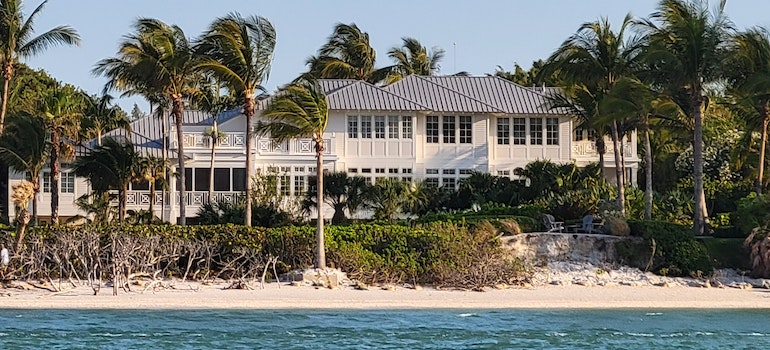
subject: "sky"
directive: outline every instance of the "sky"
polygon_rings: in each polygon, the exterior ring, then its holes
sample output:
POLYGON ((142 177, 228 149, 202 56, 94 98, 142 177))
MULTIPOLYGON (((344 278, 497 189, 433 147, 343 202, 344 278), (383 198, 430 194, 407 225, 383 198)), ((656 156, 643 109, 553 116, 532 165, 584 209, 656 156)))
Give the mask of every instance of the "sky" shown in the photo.
MULTIPOLYGON (((400 45, 402 36, 414 37, 427 47, 440 47, 446 51, 439 74, 452 74, 463 70, 475 75, 493 73, 498 65, 512 71, 515 62, 527 69, 535 59, 545 59, 583 23, 607 17, 614 26, 618 26, 628 12, 637 17, 646 17, 655 10, 658 1, 648 0, 489 0, 464 1, 460 0, 390 0, 384 1, 338 0, 275 0, 271 1, 201 0, 51 0, 35 20, 35 32, 41 33, 59 25, 69 25, 79 32, 83 41, 79 47, 56 47, 23 62, 34 68, 47 70, 55 79, 75 85, 92 94, 100 93, 107 79, 91 74, 96 61, 114 56, 123 36, 131 32, 133 23, 139 17, 149 17, 180 26, 190 38, 198 37, 215 18, 237 11, 245 16, 258 15, 266 18, 276 27, 277 43, 269 79, 263 84, 271 93, 306 70, 305 61, 324 44, 337 23, 353 23, 369 34, 372 47, 377 51, 377 67, 392 65, 386 51, 400 45)), ((770 3, 766 0, 732 0, 727 2, 726 12, 739 30, 758 25, 770 28, 770 3)), ((145 112, 149 111, 149 103, 138 97, 118 99, 118 103, 128 112, 137 104, 145 112)), ((26 0, 24 12, 28 15, 42 0, 26 0)), ((719 1, 711 0, 712 7, 719 1)))

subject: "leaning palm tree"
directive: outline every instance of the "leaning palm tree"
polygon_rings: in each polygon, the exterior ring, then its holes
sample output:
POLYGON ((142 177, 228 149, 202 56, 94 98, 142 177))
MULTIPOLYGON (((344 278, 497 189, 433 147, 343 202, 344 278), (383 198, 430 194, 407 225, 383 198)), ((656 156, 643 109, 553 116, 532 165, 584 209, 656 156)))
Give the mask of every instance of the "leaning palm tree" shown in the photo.
POLYGON ((748 125, 758 125, 761 134, 760 149, 756 190, 757 194, 762 194, 765 162, 766 147, 768 136, 768 124, 770 124, 770 32, 764 28, 751 28, 746 31, 738 34, 733 42, 730 78, 732 88, 731 93, 737 102, 748 106, 753 113, 746 116, 748 125))
POLYGON ((48 131, 50 152, 51 214, 51 220, 52 224, 58 224, 59 194, 59 178, 62 158, 67 159, 74 155, 74 149, 73 140, 77 139, 80 126, 80 121, 84 107, 83 95, 70 86, 55 87, 47 93, 43 100, 39 111, 48 131))
MULTIPOLYGON (((215 117, 212 127, 203 132, 203 136, 209 140, 210 144, 211 151, 210 156, 209 182, 208 197, 208 203, 214 203, 214 181, 215 163, 216 147, 226 136, 226 134, 218 129, 218 124, 215 117)), ((251 195, 247 196, 248 202, 250 202, 251 195)), ((250 215, 246 217, 250 219, 250 215)))
MULTIPOLYGON (((268 78, 276 42, 276 32, 271 23, 265 18, 257 16, 243 17, 237 13, 232 13, 225 17, 216 19, 203 35, 197 49, 201 53, 211 58, 202 67, 215 75, 219 81, 225 84, 232 94, 242 97, 242 111, 245 117, 246 125, 246 167, 248 175, 246 179, 246 204, 251 202, 252 191, 251 187, 252 151, 252 120, 256 109, 255 94, 259 91, 265 91, 261 84, 268 78)), ((245 224, 250 227, 252 212, 251 204, 247 204, 245 212, 245 224)))
POLYGON ((713 14, 709 9, 707 1, 697 0, 661 0, 656 11, 650 15, 650 19, 642 20, 640 24, 646 46, 644 55, 646 71, 644 73, 658 90, 672 99, 693 122, 693 168, 695 209, 694 214, 694 233, 701 236, 704 232, 707 212, 703 183, 703 110, 706 102, 705 91, 709 84, 717 83, 724 77, 722 63, 726 55, 733 29, 732 25, 724 13, 725 0, 721 1, 720 5, 713 14))
POLYGON ((401 47, 393 47, 388 52, 388 56, 395 61, 395 65, 388 67, 390 71, 386 80, 386 84, 391 84, 409 75, 414 75, 431 76, 437 74, 440 69, 439 63, 444 56, 445 51, 438 47, 433 47, 430 52, 416 39, 409 37, 402 38, 403 44, 401 47))
POLYGON ((374 84, 386 79, 390 69, 375 69, 376 51, 371 47, 368 33, 364 32, 354 23, 348 24, 339 23, 335 26, 334 30, 327 43, 320 48, 317 56, 311 56, 306 63, 310 66, 310 71, 304 75, 310 78, 349 79, 364 80, 374 84))
MULTIPOLYGON (((549 58, 543 74, 555 73, 568 83, 583 85, 595 92, 594 96, 599 105, 620 77, 631 75, 633 62, 638 51, 634 40, 626 40, 625 33, 630 24, 632 18, 629 13, 624 19, 618 31, 614 33, 608 20, 604 18, 597 21, 584 23, 575 34, 568 38, 549 58)), ((611 120, 609 123, 614 150, 616 177, 618 192, 618 207, 625 215, 625 203, 624 192, 625 176, 622 171, 622 164, 620 150, 620 139, 617 120, 611 120)))
POLYGON ((168 167, 167 161, 162 158, 151 156, 146 156, 140 158, 136 171, 139 177, 148 182, 150 191, 149 195, 150 199, 149 198, 148 212, 154 215, 154 209, 157 185, 161 185, 162 188, 166 188, 167 185, 165 177, 166 171, 168 167))
MULTIPOLYGON (((329 119, 327 103, 325 93, 316 81, 302 79, 280 89, 274 98, 268 104, 262 115, 267 121, 258 123, 255 129, 258 135, 268 135, 278 142, 282 142, 294 138, 301 138, 310 137, 314 143, 316 154, 316 180, 317 196, 316 203, 323 203, 323 155, 325 151, 324 140, 324 134, 329 119)), ((316 268, 326 268, 324 237, 323 207, 319 205, 317 212, 317 243, 316 268)))
POLYGON ((32 221, 37 224, 38 216, 38 194, 40 190, 40 174, 45 166, 49 151, 47 141, 46 127, 42 119, 32 116, 21 116, 11 115, 8 119, 6 131, 0 135, 0 160, 11 168, 18 172, 27 174, 34 190, 34 194, 32 202, 32 221))
POLYGON ((77 158, 73 164, 75 175, 86 178, 95 192, 101 194, 106 193, 111 190, 118 190, 118 197, 119 219, 121 223, 125 221, 128 184, 141 178, 138 166, 141 160, 141 156, 135 149, 133 144, 127 140, 108 137, 103 140, 103 144, 95 147, 89 154, 77 158))
POLYGON ((41 53, 53 46, 65 44, 70 45, 79 45, 80 37, 74 29, 68 26, 58 26, 38 36, 34 36, 34 21, 36 17, 43 9, 48 0, 43 1, 25 20, 23 14, 23 0, 2 0, 0 4, 0 58, 3 68, 3 76, 2 105, 0 105, 0 132, 3 131, 7 108, 9 93, 9 84, 14 75, 14 67, 21 59, 33 56, 41 53))
POLYGON ((151 101, 169 101, 176 128, 180 201, 179 215, 182 226, 186 224, 185 158, 182 127, 185 102, 189 97, 194 95, 198 85, 201 61, 200 57, 193 52, 189 41, 180 27, 167 24, 157 19, 141 18, 134 25, 134 33, 127 35, 121 45, 116 57, 101 60, 92 71, 110 78, 104 90, 116 89, 124 92, 124 95, 142 95, 151 101))

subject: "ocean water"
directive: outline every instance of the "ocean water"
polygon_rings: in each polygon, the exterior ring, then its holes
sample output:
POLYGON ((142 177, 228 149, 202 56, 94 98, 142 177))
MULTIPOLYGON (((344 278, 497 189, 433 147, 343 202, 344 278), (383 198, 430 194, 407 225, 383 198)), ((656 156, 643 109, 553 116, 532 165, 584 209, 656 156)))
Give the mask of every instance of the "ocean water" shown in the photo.
POLYGON ((521 310, 388 310, 384 311, 292 310, 163 310, 152 311, 108 310, 0 310, 0 349, 424 349, 758 349, 770 348, 770 311, 732 310, 705 311, 701 310, 563 310, 543 311, 521 310))

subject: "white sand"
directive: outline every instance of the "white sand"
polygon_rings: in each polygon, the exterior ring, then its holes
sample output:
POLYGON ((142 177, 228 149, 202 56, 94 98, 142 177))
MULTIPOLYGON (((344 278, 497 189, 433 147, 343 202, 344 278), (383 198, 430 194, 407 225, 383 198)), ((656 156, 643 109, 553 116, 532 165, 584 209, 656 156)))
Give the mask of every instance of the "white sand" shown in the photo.
POLYGON ((119 296, 112 296, 112 288, 103 287, 95 297, 91 288, 86 286, 76 287, 63 283, 62 288, 66 292, 52 293, 41 289, 25 290, 14 288, 0 289, 0 308, 137 309, 400 309, 423 308, 457 308, 466 309, 489 308, 575 309, 584 308, 600 309, 613 308, 698 308, 721 309, 729 308, 770 309, 770 289, 751 287, 748 283, 730 284, 713 280, 718 287, 700 287, 706 280, 665 279, 635 271, 621 270, 597 273, 595 266, 578 268, 562 265, 548 271, 539 273, 534 287, 505 289, 489 289, 483 292, 439 290, 427 288, 417 290, 397 287, 392 291, 373 286, 367 290, 357 290, 350 286, 334 289, 271 283, 262 290, 258 284, 250 284, 253 290, 225 289, 230 283, 203 284, 196 282, 164 281, 164 288, 154 292, 135 285, 130 293, 120 289, 119 296), (647 282, 626 283, 642 280, 647 282))

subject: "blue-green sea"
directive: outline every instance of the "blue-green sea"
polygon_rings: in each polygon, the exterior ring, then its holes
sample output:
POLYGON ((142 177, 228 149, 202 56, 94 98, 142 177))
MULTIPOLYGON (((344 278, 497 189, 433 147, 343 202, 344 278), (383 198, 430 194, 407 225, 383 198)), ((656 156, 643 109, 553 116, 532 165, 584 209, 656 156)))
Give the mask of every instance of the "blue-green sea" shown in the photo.
POLYGON ((770 311, 732 310, 705 311, 701 310, 560 310, 544 311, 522 310, 387 310, 383 311, 295 310, 164 310, 151 311, 107 310, 0 310, 0 349, 425 349, 770 349, 770 311))

